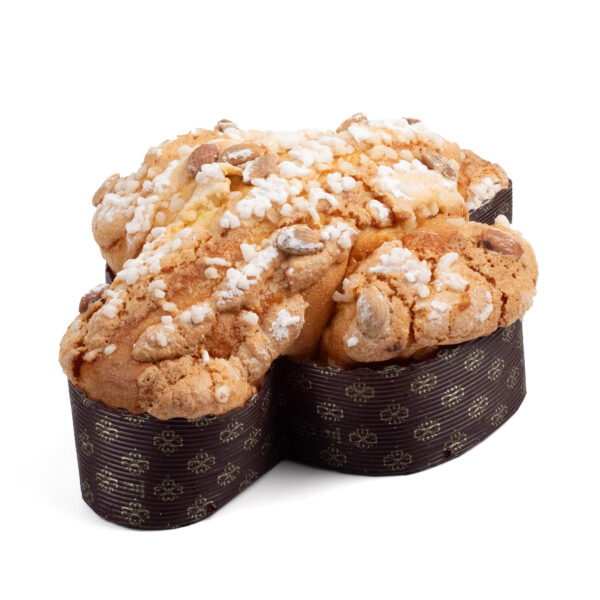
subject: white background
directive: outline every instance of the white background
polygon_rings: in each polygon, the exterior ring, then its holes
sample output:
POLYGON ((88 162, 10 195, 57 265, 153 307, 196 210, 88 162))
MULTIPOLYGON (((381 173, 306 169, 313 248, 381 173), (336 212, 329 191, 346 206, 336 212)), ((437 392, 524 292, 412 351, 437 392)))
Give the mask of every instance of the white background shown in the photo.
POLYGON ((0 332, 3 372, 1 446, 2 589, 4 598, 356 597, 361 598, 598 598, 600 586, 592 571, 599 566, 599 466, 598 319, 599 169, 598 17, 594 2, 336 2, 236 2, 103 2, 3 2, 0 16, 1 110, 2 325, 0 332), (210 127, 221 117, 255 128, 334 127, 357 110, 372 118, 411 116, 422 118, 431 128, 505 167, 514 182, 515 224, 535 246, 540 265, 539 295, 525 321, 528 397, 519 413, 484 444, 445 466, 404 478, 359 478, 283 463, 207 521, 179 530, 144 534, 102 522, 81 500, 65 378, 57 362, 59 339, 76 312, 80 295, 102 280, 103 262, 91 236, 92 194, 107 175, 135 171, 148 147, 199 126, 210 127))

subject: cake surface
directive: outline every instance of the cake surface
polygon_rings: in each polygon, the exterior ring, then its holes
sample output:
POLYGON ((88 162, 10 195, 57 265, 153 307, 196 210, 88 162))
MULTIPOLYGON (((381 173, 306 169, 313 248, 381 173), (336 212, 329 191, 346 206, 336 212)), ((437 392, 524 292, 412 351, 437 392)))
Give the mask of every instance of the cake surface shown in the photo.
MULTIPOLYGON (((393 221, 412 221, 437 214, 456 214, 459 204, 472 211, 491 199, 499 191, 508 187, 509 181, 503 169, 446 140, 414 119, 370 121, 360 113, 348 119, 335 131, 304 130, 296 132, 243 131, 228 120, 220 121, 214 130, 199 129, 150 149, 139 169, 127 177, 112 175, 101 186, 92 199, 96 210, 93 222, 94 235, 106 260, 116 274, 127 260, 137 256, 146 242, 153 238, 152 231, 179 221, 197 226, 206 226, 227 200, 227 192, 238 192, 245 196, 251 188, 252 179, 267 179, 271 173, 287 180, 302 181, 305 193, 309 187, 320 187, 336 196, 354 190, 358 197, 363 190, 393 211, 393 221), (204 175, 198 176, 198 170, 214 161, 221 165, 220 172, 229 178, 229 188, 225 191, 222 177, 213 169, 206 168, 204 175), (360 185, 351 189, 352 183, 348 177, 355 179, 360 185), (406 194, 412 199, 407 207, 406 194)), ((351 209, 340 208, 339 214, 357 221, 362 229, 375 220, 385 220, 385 210, 377 204, 353 204, 351 209)), ((313 194, 310 203, 319 205, 313 194)))
MULTIPOLYGON (((359 269, 357 256, 376 245, 397 244, 401 237, 438 215, 440 231, 454 218, 464 222, 469 212, 509 185, 505 171, 433 133, 417 120, 369 121, 361 114, 349 118, 335 131, 266 132, 243 131, 229 121, 221 121, 214 130, 198 130, 150 150, 140 170, 128 177, 111 176, 95 194, 94 235, 116 277, 110 287, 99 286, 82 299, 80 314, 70 326, 61 344, 60 361, 70 380, 91 398, 134 413, 147 412, 161 419, 221 414, 244 404, 260 384, 272 361, 282 353, 301 358, 312 356, 335 305, 333 296, 349 269, 359 269)), ((461 336, 448 330, 448 340, 431 335, 436 344, 453 343, 461 336)), ((524 299, 511 314, 517 318, 526 310, 524 299)), ((530 247, 519 237, 528 257, 530 247)))
POLYGON ((435 217, 414 230, 388 241, 389 236, 381 235, 370 241, 367 250, 355 245, 347 275, 342 284, 343 293, 336 293, 337 306, 333 318, 323 334, 320 351, 324 363, 346 367, 356 364, 411 357, 441 345, 457 344, 492 333, 501 327, 507 327, 523 316, 533 301, 538 273, 537 264, 531 246, 501 218, 492 226, 453 218, 435 217))

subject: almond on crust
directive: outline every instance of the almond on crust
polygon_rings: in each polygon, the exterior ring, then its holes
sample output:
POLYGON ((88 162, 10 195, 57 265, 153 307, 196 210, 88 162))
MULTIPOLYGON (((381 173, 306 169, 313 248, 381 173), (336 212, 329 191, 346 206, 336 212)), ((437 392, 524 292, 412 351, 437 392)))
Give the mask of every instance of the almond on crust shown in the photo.
POLYGON ((388 241, 382 232, 383 243, 363 259, 343 282, 343 294, 339 295, 335 313, 324 333, 320 348, 320 357, 325 363, 347 367, 359 363, 368 363, 410 357, 434 346, 455 344, 490 334, 500 327, 505 327, 522 317, 531 305, 535 292, 538 270, 533 250, 521 235, 500 221, 493 226, 442 217, 437 217, 393 241, 388 241), (370 331, 363 326, 368 319, 383 326, 370 331), (377 309, 379 318, 371 316, 377 309))

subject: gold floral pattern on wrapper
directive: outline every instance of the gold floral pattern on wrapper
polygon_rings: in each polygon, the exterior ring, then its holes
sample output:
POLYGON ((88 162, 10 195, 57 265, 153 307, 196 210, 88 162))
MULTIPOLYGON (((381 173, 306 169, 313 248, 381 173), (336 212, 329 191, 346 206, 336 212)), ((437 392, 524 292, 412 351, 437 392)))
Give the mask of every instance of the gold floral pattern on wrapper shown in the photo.
POLYGON ((237 421, 228 425, 220 432, 219 437, 220 441, 224 443, 229 443, 238 438, 244 430, 244 426, 243 422, 237 421))
POLYGON ((151 416, 147 414, 136 415, 132 414, 128 414, 123 418, 128 422, 140 428, 151 416))
POLYGON ((277 374, 277 390, 286 397, 286 435, 290 457, 301 462, 350 473, 377 475, 406 474, 429 468, 461 455, 491 434, 517 410, 526 393, 521 321, 489 336, 451 347, 440 348, 435 356, 421 361, 411 360, 398 365, 385 365, 378 369, 360 367, 352 370, 333 370, 307 362, 299 363, 283 358, 277 374), (295 378, 311 381, 311 395, 301 394, 284 386, 286 381, 295 378))
POLYGON ((284 398, 279 384, 271 385, 249 401, 248 405, 221 417, 209 416, 193 421, 178 419, 163 422, 151 417, 141 418, 88 400, 70 385, 83 498, 102 517, 132 528, 162 529, 190 524, 207 517, 247 487, 281 459, 282 450, 278 435, 282 426, 288 439, 287 452, 291 458, 326 468, 346 472, 376 475, 396 475, 413 473, 459 456, 501 426, 517 409, 525 394, 525 374, 521 326, 519 321, 504 331, 454 347, 441 349, 438 357, 375 369, 340 370, 280 359, 273 370, 278 380, 290 380, 289 367, 303 370, 296 379, 303 383, 286 389, 284 398), (275 414, 281 406, 284 414, 275 414))
POLYGON ((458 453, 465 445, 467 443, 468 437, 465 433, 459 431, 451 433, 449 437, 444 444, 444 451, 450 455, 458 453))
POLYGON ((149 469, 150 465, 148 460, 143 457, 143 455, 135 448, 125 456, 121 457, 121 465, 125 467, 128 472, 137 475, 141 475, 149 469))
POLYGON ((390 404, 380 411, 380 418, 382 421, 391 425, 399 425, 407 419, 409 415, 409 409, 405 407, 400 404, 390 404))
POLYGON ((347 463, 347 457, 338 447, 331 445, 330 446, 321 450, 320 455, 324 463, 332 467, 340 467, 347 463))
POLYGON ((117 429, 109 419, 103 418, 95 423, 95 430, 100 438, 104 441, 109 442, 117 440, 119 436, 119 433, 117 429))
POLYGON ((395 450, 383 457, 383 466, 387 469, 394 471, 405 471, 409 467, 412 462, 412 455, 402 450, 395 450))
POLYGON ((481 395, 474 399, 471 403, 468 409, 468 414, 471 418, 475 419, 481 417, 486 410, 489 404, 489 400, 486 395, 481 395))
POLYGON ((162 421, 148 415, 133 415, 123 410, 108 409, 98 402, 91 402, 76 388, 69 385, 83 500, 99 515, 118 524, 133 528, 148 529, 172 528, 190 524, 209 516, 250 485, 280 460, 281 454, 279 414, 277 403, 269 401, 272 378, 269 374, 260 391, 245 406, 218 417, 211 415, 192 421, 177 419, 162 421), (267 411, 263 402, 267 397, 267 411))
POLYGON ((238 488, 240 492, 244 490, 259 477, 259 472, 250 469, 244 478, 240 483, 238 488))
POLYGON ((194 501, 187 509, 187 515, 191 520, 192 523, 203 519, 207 517, 218 508, 217 504, 213 501, 200 495, 194 501))
POLYGON ((173 431, 167 429, 154 436, 153 441, 154 445, 163 453, 171 454, 183 446, 183 438, 173 431))
POLYGON ((92 505, 94 500, 94 495, 91 489, 91 485, 87 479, 81 479, 81 490, 82 496, 84 500, 87 504, 92 505))
POLYGON ((198 475, 204 473, 208 471, 215 466, 216 462, 215 456, 203 451, 195 455, 194 458, 188 461, 187 465, 187 469, 198 475))
POLYGON ((332 402, 324 402, 316 404, 316 411, 319 416, 323 419, 327 421, 331 421, 338 422, 343 419, 344 415, 344 411, 339 406, 332 402))
POLYGON ((460 385, 454 385, 449 388, 445 390, 441 397, 441 403, 444 407, 448 408, 452 408, 457 404, 464 398, 465 394, 465 388, 460 385))
POLYGON ((142 527, 148 519, 150 515, 149 511, 145 509, 141 503, 137 501, 131 501, 126 505, 121 507, 121 515, 129 526, 134 527, 142 527))
POLYGON ((103 466, 96 474, 95 479, 98 487, 105 493, 110 494, 114 492, 118 487, 118 480, 114 477, 112 472, 107 468, 109 467, 103 466))
POLYGON ((183 487, 170 477, 166 477, 159 485, 154 486, 154 495, 160 498, 164 502, 172 502, 178 498, 183 492, 183 487))
POLYGON ((232 463, 228 463, 220 474, 216 477, 217 484, 220 486, 224 486, 228 485, 237 479, 240 473, 240 467, 232 463))
POLYGON ((364 449, 365 448, 370 448, 377 444, 378 440, 378 436, 375 432, 371 431, 367 428, 358 428, 350 433, 348 437, 349 442, 358 448, 364 449))
POLYGON ((411 383, 410 388, 413 393, 421 396, 421 395, 430 393, 435 387, 437 384, 437 375, 430 373, 423 373, 415 378, 411 383))
POLYGON ((346 396, 350 398, 356 402, 368 402, 368 400, 374 397, 374 389, 362 382, 358 381, 351 384, 346 387, 346 396))
POLYGON ((420 423, 414 431, 414 438, 422 442, 427 442, 434 439, 440 433, 441 427, 440 423, 432 419, 428 419, 420 423))
POLYGON ((94 446, 92 442, 90 441, 90 437, 87 431, 83 431, 78 435, 77 439, 79 446, 79 450, 84 454, 89 457, 93 452, 94 446))

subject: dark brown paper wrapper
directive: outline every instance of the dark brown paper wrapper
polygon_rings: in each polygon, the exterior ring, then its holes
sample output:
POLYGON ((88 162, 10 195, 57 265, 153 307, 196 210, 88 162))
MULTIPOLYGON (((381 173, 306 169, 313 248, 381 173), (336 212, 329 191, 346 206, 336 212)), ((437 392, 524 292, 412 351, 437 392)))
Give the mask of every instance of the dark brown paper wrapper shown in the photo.
POLYGON ((69 384, 82 495, 86 503, 102 517, 117 524, 139 529, 169 529, 191 524, 209 516, 242 491, 281 460, 279 414, 279 407, 275 405, 269 375, 258 393, 244 406, 219 417, 209 416, 193 421, 183 419, 159 420, 147 414, 135 415, 119 409, 109 409, 99 402, 89 400, 84 393, 69 384))
POLYGON ((420 361, 412 360, 379 368, 359 368, 350 370, 319 366, 311 362, 298 363, 286 358, 279 360, 276 372, 276 391, 285 399, 286 453, 288 457, 301 462, 348 473, 372 475, 410 474, 443 463, 462 454, 490 435, 518 409, 526 393, 521 321, 505 329, 499 329, 492 335, 458 345, 441 348, 434 357, 420 361))

